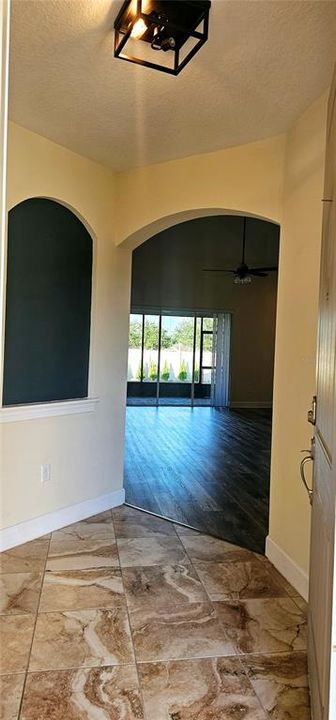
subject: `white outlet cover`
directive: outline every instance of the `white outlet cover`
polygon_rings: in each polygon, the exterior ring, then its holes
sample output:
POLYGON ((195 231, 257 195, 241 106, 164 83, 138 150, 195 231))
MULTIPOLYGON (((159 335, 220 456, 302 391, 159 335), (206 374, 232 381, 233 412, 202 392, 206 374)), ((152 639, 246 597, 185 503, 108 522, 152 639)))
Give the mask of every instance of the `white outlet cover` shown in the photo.
POLYGON ((43 484, 50 481, 51 477, 51 465, 48 463, 41 465, 41 483, 43 484))

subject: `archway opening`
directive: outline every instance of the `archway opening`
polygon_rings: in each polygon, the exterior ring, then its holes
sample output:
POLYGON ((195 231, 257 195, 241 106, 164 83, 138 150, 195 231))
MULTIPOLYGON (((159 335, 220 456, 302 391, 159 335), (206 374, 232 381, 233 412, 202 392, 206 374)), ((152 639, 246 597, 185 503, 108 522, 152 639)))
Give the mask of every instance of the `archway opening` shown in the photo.
POLYGON ((279 238, 279 225, 268 221, 242 215, 225 214, 196 218, 168 227, 145 241, 133 251, 128 368, 128 395, 125 473, 126 502, 130 504, 257 551, 263 552, 268 529, 268 510, 273 377, 279 238))

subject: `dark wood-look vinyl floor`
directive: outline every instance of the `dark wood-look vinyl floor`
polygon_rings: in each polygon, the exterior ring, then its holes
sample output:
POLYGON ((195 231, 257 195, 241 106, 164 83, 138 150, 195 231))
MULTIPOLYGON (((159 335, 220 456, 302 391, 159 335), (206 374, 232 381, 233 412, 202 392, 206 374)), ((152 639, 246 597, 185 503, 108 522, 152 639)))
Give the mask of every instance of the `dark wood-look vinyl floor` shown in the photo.
POLYGON ((160 407, 128 407, 126 425, 125 477, 126 499, 127 503, 176 521, 258 552, 264 552, 265 540, 268 530, 269 479, 270 468, 271 412, 266 410, 232 410, 208 408, 160 407))

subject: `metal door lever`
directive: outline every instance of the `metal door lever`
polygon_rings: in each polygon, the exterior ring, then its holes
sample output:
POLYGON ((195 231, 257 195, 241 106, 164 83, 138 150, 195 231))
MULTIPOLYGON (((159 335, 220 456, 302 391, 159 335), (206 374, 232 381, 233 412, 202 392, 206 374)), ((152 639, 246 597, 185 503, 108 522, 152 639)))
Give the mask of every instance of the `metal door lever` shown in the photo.
POLYGON ((309 455, 305 457, 301 460, 300 467, 300 472, 301 478, 308 495, 310 504, 312 504, 313 494, 313 489, 309 487, 305 477, 305 466, 308 461, 313 461, 313 458, 309 455))
POLYGON ((305 475, 305 467, 308 462, 313 462, 315 454, 315 441, 314 436, 311 440, 311 448, 308 450, 302 450, 303 453, 307 453, 305 457, 301 460, 300 465, 300 473, 301 479, 305 488, 307 492, 310 504, 312 504, 313 498, 313 488, 310 488, 307 482, 305 475))

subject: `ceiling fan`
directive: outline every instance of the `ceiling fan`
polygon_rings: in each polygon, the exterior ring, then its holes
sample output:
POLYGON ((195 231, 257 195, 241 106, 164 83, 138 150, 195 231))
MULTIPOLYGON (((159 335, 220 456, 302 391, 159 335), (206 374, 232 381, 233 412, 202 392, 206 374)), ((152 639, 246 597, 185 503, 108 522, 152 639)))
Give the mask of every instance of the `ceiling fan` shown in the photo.
POLYGON ((243 226, 242 253, 242 258, 240 263, 236 269, 232 269, 224 270, 226 269, 207 268, 202 271, 207 272, 219 272, 234 275, 234 283, 239 284, 247 284, 251 282, 252 276, 261 277, 266 277, 269 272, 276 272, 279 268, 276 266, 251 268, 246 264, 245 259, 246 231, 246 217, 244 217, 243 226))

